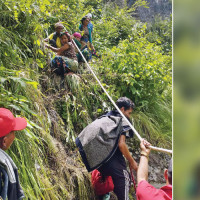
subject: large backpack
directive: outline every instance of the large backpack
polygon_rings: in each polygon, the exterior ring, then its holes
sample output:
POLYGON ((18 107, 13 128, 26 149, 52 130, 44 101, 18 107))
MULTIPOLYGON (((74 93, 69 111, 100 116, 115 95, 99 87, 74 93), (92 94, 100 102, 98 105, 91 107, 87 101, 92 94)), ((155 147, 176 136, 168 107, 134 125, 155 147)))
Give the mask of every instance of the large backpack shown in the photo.
POLYGON ((123 128, 122 125, 122 119, 121 117, 109 116, 105 116, 105 115, 100 117, 84 128, 83 130, 78 136, 75 141, 80 153, 83 161, 88 171, 89 172, 94 171, 93 170, 98 168, 104 163, 108 161, 112 156, 116 150, 118 146, 118 140, 123 128))

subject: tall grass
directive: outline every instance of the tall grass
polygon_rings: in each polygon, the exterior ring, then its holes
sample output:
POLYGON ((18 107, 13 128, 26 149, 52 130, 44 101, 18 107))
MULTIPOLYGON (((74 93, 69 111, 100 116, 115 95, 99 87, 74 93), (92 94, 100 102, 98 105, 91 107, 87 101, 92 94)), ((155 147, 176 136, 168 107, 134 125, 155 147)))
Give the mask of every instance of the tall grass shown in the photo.
MULTIPOLYGON (((95 197, 90 184, 90 177, 84 168, 79 155, 75 147, 74 141, 76 137, 85 126, 104 113, 112 108, 111 104, 108 99, 90 73, 86 70, 80 67, 81 75, 70 75, 65 78, 64 88, 60 87, 60 80, 56 81, 54 77, 48 73, 46 50, 44 48, 42 40, 50 33, 54 31, 53 24, 60 20, 64 21, 65 27, 69 30, 77 31, 76 27, 83 16, 90 11, 96 13, 96 32, 93 37, 96 37, 96 44, 102 52, 119 42, 121 36, 125 37, 131 33, 128 27, 137 22, 128 20, 128 25, 117 22, 127 13, 119 9, 117 15, 113 9, 113 14, 117 18, 109 18, 110 14, 104 9, 101 10, 102 2, 98 0, 82 2, 74 0, 42 1, 43 0, 33 1, 31 0, 9 1, 4 0, 0 2, 0 44, 0 107, 5 107, 9 109, 17 116, 25 116, 28 122, 28 128, 16 134, 17 137, 8 153, 9 153, 18 167, 20 179, 23 188, 27 199, 35 200, 42 199, 48 200, 64 199, 75 200, 79 199, 90 200, 95 197), (114 35, 109 35, 104 30, 108 30, 114 35), (100 36, 105 36, 105 42, 98 36, 100 36), (111 30, 109 24, 115 27, 111 30), (118 32, 121 26, 123 32, 118 32), (117 41, 114 40, 116 35, 117 41)), ((155 145, 166 147, 171 147, 171 104, 170 89, 164 98, 157 99, 151 103, 148 109, 137 108, 133 116, 136 127, 140 133, 155 145)), ((101 61, 96 60, 92 66, 100 80, 108 79, 114 74, 103 73, 105 68, 109 66, 101 61)), ((111 85, 104 84, 115 101, 122 95, 122 94, 111 85)), ((125 16, 122 21, 126 21, 130 16, 125 16)), ((142 23, 138 23, 137 29, 140 29, 142 23)), ((124 89, 123 94, 128 92, 123 84, 124 89)), ((112 70, 110 68, 105 70, 108 72, 112 70)), ((111 62, 110 56, 107 61, 111 62)), ((123 77, 120 73, 119 76, 123 77)))

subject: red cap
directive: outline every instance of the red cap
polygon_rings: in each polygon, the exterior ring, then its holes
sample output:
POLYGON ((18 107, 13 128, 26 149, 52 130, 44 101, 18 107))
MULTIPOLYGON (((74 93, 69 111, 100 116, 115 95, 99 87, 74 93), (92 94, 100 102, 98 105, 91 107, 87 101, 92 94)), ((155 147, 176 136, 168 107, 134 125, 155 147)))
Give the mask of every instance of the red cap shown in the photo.
POLYGON ((25 129, 27 125, 27 122, 25 118, 15 118, 10 110, 4 108, 0 108, 0 137, 6 136, 8 134, 12 131, 17 131, 25 129))

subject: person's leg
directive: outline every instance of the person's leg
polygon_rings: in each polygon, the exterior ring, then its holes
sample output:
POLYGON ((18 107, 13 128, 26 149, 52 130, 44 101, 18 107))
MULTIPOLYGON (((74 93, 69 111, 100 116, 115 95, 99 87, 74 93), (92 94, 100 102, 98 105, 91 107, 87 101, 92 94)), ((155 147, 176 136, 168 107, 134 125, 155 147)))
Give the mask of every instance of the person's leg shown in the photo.
POLYGON ((103 174, 101 175, 107 176, 111 176, 114 184, 114 193, 117 195, 118 199, 119 200, 129 200, 129 189, 130 179, 128 171, 124 168, 125 167, 119 164, 121 163, 112 162, 114 163, 109 163, 109 166, 104 165, 103 167, 99 168, 99 171, 103 174))
POLYGON ((129 185, 130 181, 129 174, 127 170, 124 169, 119 172, 115 173, 111 176, 113 180, 114 186, 114 193, 117 195, 118 199, 119 200, 129 200, 129 185))
POLYGON ((89 53, 87 48, 85 48, 82 52, 83 56, 85 57, 86 61, 89 61, 89 53))
POLYGON ((79 64, 81 62, 83 62, 82 56, 81 56, 79 52, 78 54, 76 54, 79 64))
POLYGON ((52 61, 51 63, 52 71, 58 75, 63 77, 64 75, 64 71, 62 59, 61 57, 56 56, 52 61))
POLYGON ((65 63, 66 68, 69 68, 71 70, 69 71, 76 72, 78 69, 78 62, 75 60, 71 59, 67 57, 63 57, 65 56, 61 57, 63 58, 63 62, 65 63))

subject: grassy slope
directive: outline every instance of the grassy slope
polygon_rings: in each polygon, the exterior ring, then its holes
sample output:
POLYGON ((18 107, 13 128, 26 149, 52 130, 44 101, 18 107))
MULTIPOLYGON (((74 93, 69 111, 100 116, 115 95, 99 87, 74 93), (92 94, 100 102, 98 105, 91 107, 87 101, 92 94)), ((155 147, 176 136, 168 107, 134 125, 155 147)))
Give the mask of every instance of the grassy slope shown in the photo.
MULTIPOLYGON (((42 39, 45 31, 48 31, 49 26, 61 19, 65 22, 68 29, 75 30, 79 19, 90 10, 95 12, 97 16, 101 14, 99 1, 93 1, 84 6, 81 1, 69 1, 64 3, 61 1, 54 2, 44 1, 26 1, 21 0, 19 3, 15 2, 1 1, 0 6, 1 15, 0 38, 1 43, 0 52, 0 76, 1 86, 0 105, 10 109, 17 115, 21 115, 26 117, 28 121, 28 128, 21 134, 17 134, 17 138, 8 153, 10 154, 19 168, 20 178, 23 188, 26 194, 27 199, 91 199, 94 195, 91 189, 88 175, 81 162, 79 156, 74 147, 74 139, 81 130, 90 122, 110 108, 111 106, 106 97, 90 74, 84 72, 81 76, 67 76, 65 85, 67 90, 62 91, 58 91, 59 86, 59 81, 48 72, 47 60, 43 46, 42 39), (83 13, 77 12, 83 9, 83 13)), ((153 138, 152 143, 164 147, 171 147, 170 130, 170 100, 164 102, 161 100, 154 102, 155 106, 145 112, 139 107, 134 114, 136 128, 146 137, 151 140, 153 138), (159 121, 165 120, 167 125, 162 127, 158 126, 159 121), (160 133, 160 131, 167 134, 167 137, 160 133), (156 113, 152 111, 157 105, 156 113), (159 120, 154 117, 159 115, 159 120)), ((104 11, 107 16, 104 20, 105 30, 112 31, 108 33, 102 31, 102 22, 101 18, 95 20, 96 32, 94 36, 96 40, 95 44, 106 60, 107 47, 112 48, 116 41, 116 37, 124 37, 127 31, 126 26, 115 28, 118 21, 124 15, 123 11, 117 15, 115 21, 112 20, 106 24, 107 18, 110 14, 108 7, 104 11), (118 34, 118 29, 124 30, 118 34)), ((109 63, 104 63, 100 59, 93 66, 97 74, 104 83, 105 69, 109 63)), ((107 74, 109 84, 106 87, 116 100, 121 94, 116 92, 112 77, 107 74)))

